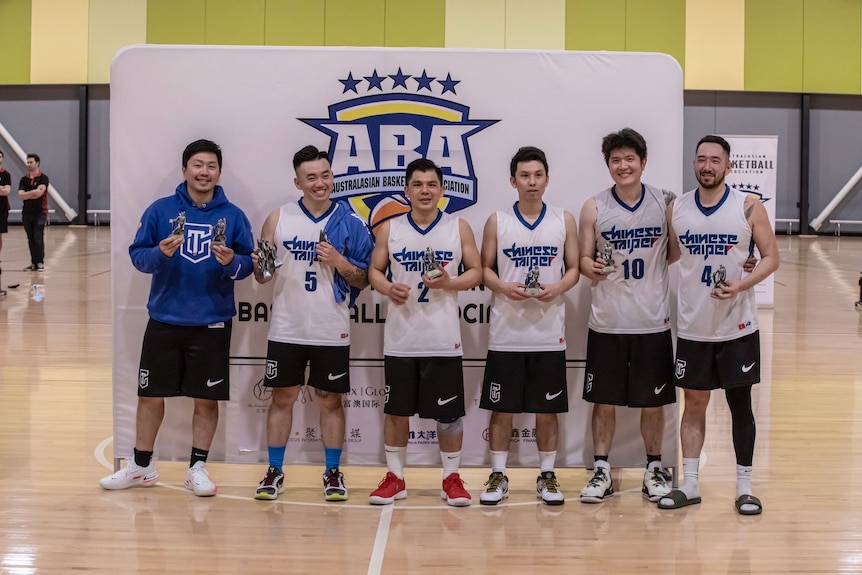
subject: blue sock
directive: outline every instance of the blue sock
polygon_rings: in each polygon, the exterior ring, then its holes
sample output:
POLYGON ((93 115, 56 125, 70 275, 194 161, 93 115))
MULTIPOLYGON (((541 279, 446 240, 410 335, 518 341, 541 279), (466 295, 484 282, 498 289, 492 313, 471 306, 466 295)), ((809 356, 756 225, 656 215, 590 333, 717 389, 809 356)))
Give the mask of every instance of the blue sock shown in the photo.
POLYGON ((338 469, 339 467, 342 452, 341 448, 325 448, 325 464, 327 470, 332 469, 338 469))
POLYGON ((278 469, 281 470, 283 466, 284 459, 286 448, 285 446, 268 446, 269 465, 278 469))

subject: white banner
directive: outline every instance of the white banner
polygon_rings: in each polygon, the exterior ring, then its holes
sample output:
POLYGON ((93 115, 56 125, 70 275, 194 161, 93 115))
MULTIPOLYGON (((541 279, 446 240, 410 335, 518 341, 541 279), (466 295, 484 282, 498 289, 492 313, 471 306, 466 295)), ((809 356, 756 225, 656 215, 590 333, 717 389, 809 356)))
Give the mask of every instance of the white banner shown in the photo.
MULTIPOLYGON (((372 225, 405 208, 399 199, 406 163, 424 154, 444 168, 448 212, 455 212, 469 222, 479 240, 488 215, 511 205, 517 197, 509 182, 509 160, 519 146, 536 145, 546 150, 551 168, 546 202, 566 208, 577 218, 584 200, 612 184, 599 148, 603 135, 629 125, 642 133, 649 143, 649 166, 644 179, 657 186, 681 192, 683 96, 681 69, 671 57, 655 54, 409 49, 205 47, 142 46, 123 50, 113 63, 111 88, 112 258, 114 313, 114 456, 129 457, 134 443, 137 368, 146 315, 149 278, 133 269, 127 251, 140 215, 155 198, 169 194, 181 179, 180 154, 187 142, 203 137, 215 140, 224 150, 223 185, 229 198, 246 212, 257 234, 266 215, 278 206, 298 198, 290 159, 295 151, 310 142, 330 152, 336 182, 334 196, 346 199, 372 225)), ((232 399, 224 406, 211 458, 231 462, 265 462, 265 421, 270 392, 261 385, 272 288, 248 280, 238 283, 231 358, 232 399)), ((382 331, 387 307, 378 293, 364 290, 353 313, 350 393, 344 397, 347 419, 345 453, 347 463, 382 464, 382 331)), ((589 282, 582 282, 566 296, 570 411, 561 418, 560 466, 592 464, 591 407, 581 399, 589 300, 589 282)), ((477 407, 487 342, 491 293, 478 289, 460 296, 468 405, 463 460, 466 465, 488 464, 487 413, 477 407)), ((287 462, 323 463, 323 450, 313 393, 303 392, 288 445, 287 462)), ((186 459, 190 446, 191 400, 171 399, 155 450, 160 459, 186 459)), ((638 411, 621 409, 611 458, 615 466, 633 466, 645 463, 638 411)), ((440 464, 433 420, 412 419, 409 464, 440 464)), ((515 417, 511 464, 537 465, 534 416, 515 417)), ((676 464, 678 409, 668 406, 664 464, 676 464)))
MULTIPOLYGON (((777 199, 777 166, 778 136, 723 136, 731 146, 731 160, 734 166, 731 172, 726 178, 726 183, 735 189, 759 196, 765 207, 774 231, 775 227, 775 214, 777 199)), ((759 306, 771 308, 774 304, 774 275, 771 275, 755 287, 756 301, 759 306)), ((756 256, 760 258, 759 253, 755 249, 756 256)))

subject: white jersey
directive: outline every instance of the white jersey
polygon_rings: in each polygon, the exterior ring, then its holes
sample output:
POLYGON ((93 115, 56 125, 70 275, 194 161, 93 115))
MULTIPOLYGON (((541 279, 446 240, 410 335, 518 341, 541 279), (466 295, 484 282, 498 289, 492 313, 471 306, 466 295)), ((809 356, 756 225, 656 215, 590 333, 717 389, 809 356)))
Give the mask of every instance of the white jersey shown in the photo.
POLYGON ((348 301, 337 303, 334 297, 333 283, 335 271, 333 267, 320 264, 315 254, 321 231, 336 208, 335 202, 320 218, 314 218, 298 201, 281 206, 274 237, 277 255, 284 263, 274 275, 273 303, 268 339, 275 342, 326 346, 344 346, 350 343, 349 316, 348 301))
POLYGON ((613 334, 639 334, 658 333, 670 329, 667 254, 667 227, 664 195, 660 189, 642 183, 642 196, 636 206, 630 207, 619 199, 612 187, 595 196, 597 211, 595 252, 601 253, 603 247, 609 243, 613 248, 613 259, 617 269, 604 280, 593 284, 589 327, 597 332, 613 334))
POLYGON ((392 282, 410 285, 410 292, 406 304, 396 305, 389 301, 384 332, 384 355, 405 357, 462 356, 458 295, 456 291, 425 288, 422 276, 426 269, 425 254, 429 246, 434 251, 437 262, 443 265, 451 277, 457 276, 462 257, 459 218, 439 211, 438 218, 424 230, 418 227, 409 214, 391 220, 388 239, 389 261, 392 282))
MULTIPOLYGON (((497 211, 497 274, 502 281, 524 283, 528 272, 536 264, 540 269, 539 284, 550 284, 559 282, 564 273, 564 252, 566 233, 564 213, 562 209, 543 204, 543 212, 533 224, 528 224, 519 213, 517 203, 505 212, 497 211)), ((495 294, 490 317, 489 350, 522 352, 565 350, 565 303, 562 294, 552 302, 542 302, 534 298, 516 302, 502 295, 495 294)))
POLYGON ((720 300, 710 297, 714 284, 713 274, 724 265, 727 280, 742 279, 744 262, 748 259, 753 246, 752 233, 744 213, 744 204, 747 194, 726 186, 725 194, 716 206, 707 209, 702 207, 696 190, 676 199, 673 208, 672 225, 680 243, 680 276, 678 302, 678 336, 695 341, 729 341, 752 333, 758 329, 755 294, 753 289, 746 290, 730 300, 720 300))

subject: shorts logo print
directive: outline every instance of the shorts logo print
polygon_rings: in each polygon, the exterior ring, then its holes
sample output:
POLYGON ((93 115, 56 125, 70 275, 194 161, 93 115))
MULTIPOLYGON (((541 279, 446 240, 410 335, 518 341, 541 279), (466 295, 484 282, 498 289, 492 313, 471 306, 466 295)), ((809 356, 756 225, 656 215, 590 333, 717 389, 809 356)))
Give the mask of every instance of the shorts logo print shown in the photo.
POLYGON ((749 365, 743 365, 741 369, 743 373, 747 373, 753 369, 753 368, 756 363, 756 362, 757 361, 753 362, 749 365))
POLYGON ((593 384, 593 377, 594 377, 592 373, 587 373, 586 391, 587 393, 591 392, 593 384))
POLYGON ((491 382, 490 387, 489 394, 489 398, 491 402, 496 403, 500 401, 501 397, 501 387, 499 383, 491 382))
POLYGON ((277 374, 277 361, 268 359, 267 358, 265 374, 267 379, 272 379, 276 378, 277 374))
POLYGON ((140 369, 139 372, 139 384, 138 384, 141 389, 145 389, 148 385, 149 370, 144 369, 140 369))
POLYGON ((682 379, 685 374, 686 365, 686 361, 681 359, 677 359, 675 371, 675 375, 677 379, 682 379))

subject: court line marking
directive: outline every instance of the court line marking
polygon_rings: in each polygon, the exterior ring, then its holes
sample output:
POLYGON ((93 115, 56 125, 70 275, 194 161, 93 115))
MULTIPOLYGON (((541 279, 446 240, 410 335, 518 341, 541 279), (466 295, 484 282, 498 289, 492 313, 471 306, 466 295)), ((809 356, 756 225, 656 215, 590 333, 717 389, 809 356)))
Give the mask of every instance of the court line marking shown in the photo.
POLYGON ((381 512, 376 535, 367 573, 369 575, 379 575, 382 571, 382 567, 390 528, 394 505, 388 505, 383 508, 381 512))

